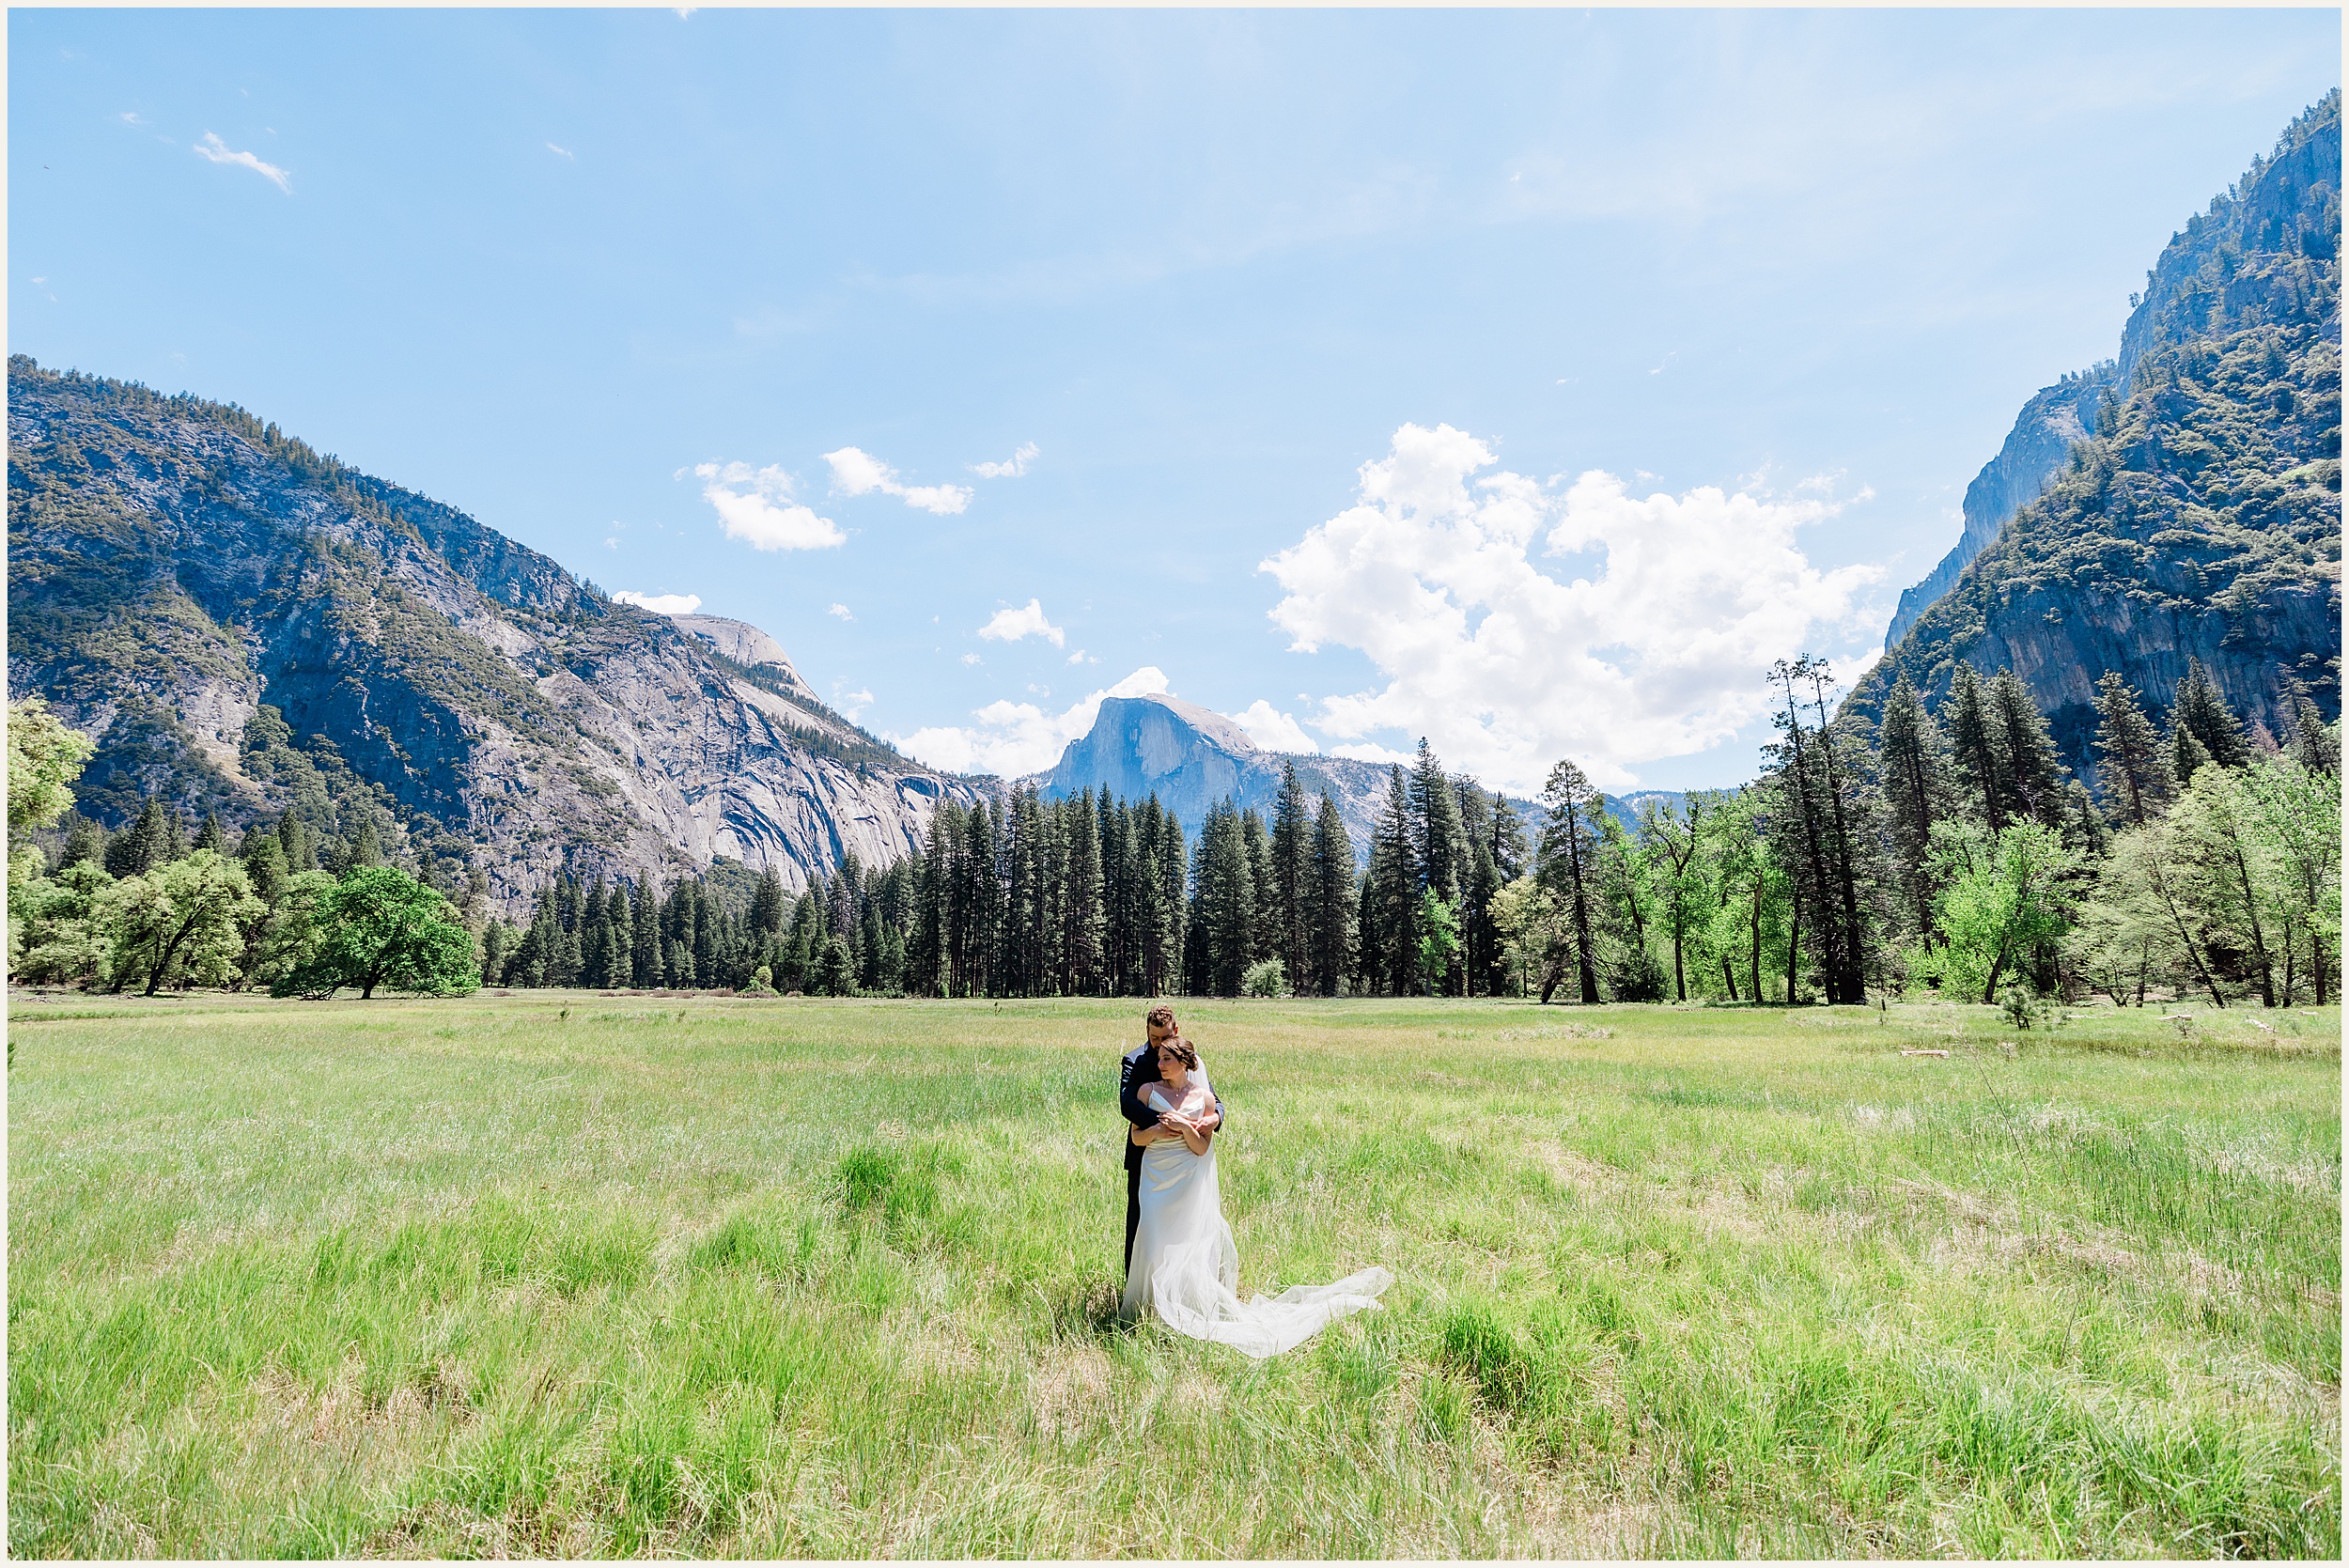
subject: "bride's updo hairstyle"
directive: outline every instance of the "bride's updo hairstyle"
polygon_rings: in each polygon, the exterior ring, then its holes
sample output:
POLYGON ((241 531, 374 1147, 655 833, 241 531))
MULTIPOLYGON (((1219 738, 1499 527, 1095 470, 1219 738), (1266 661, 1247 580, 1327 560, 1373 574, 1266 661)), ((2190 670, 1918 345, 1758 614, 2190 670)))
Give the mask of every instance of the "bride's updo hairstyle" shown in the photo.
POLYGON ((1196 1050, 1186 1038, 1177 1035, 1159 1043, 1157 1048, 1174 1057, 1185 1064, 1188 1070, 1194 1071, 1199 1070, 1200 1063, 1196 1050))

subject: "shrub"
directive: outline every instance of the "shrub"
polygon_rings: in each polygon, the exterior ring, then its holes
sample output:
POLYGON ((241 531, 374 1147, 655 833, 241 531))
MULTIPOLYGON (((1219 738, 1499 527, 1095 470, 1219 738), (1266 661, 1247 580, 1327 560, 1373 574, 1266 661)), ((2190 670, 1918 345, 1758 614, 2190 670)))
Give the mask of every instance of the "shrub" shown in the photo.
POLYGON ((1241 993, 1249 997, 1269 999, 1291 994, 1286 979, 1284 966, 1280 958, 1272 957, 1250 966, 1242 973, 1241 993))

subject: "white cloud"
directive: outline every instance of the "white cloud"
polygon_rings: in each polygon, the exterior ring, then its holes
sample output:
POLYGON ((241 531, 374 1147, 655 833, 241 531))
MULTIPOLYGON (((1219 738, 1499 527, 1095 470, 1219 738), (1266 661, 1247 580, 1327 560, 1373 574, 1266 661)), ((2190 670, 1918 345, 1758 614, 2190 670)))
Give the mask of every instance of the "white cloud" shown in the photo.
POLYGON ((573 151, 549 141, 544 144, 549 151, 568 160, 576 162, 576 157, 573 151))
POLYGON ((1000 700, 973 712, 975 725, 926 728, 906 737, 887 737, 895 746, 925 763, 952 771, 1016 777, 1046 769, 1056 763, 1066 745, 1090 730, 1104 698, 1167 692, 1168 676, 1155 667, 1143 667, 1108 689, 1095 691, 1058 714, 1048 714, 1034 705, 1000 700))
POLYGON ((974 652, 968 652, 961 656, 961 662, 967 666, 976 666, 983 662, 981 656, 974 652))
POLYGON ((122 122, 134 127, 143 127, 149 123, 145 120, 135 112, 125 111, 117 116, 122 122))
POLYGON ((1380 689, 1327 698, 1314 726, 1340 742, 1338 754, 1365 754, 1378 731, 1428 739, 1446 763, 1504 788, 1534 790, 1559 757, 1573 756, 1609 788, 1636 783, 1628 765, 1715 746, 1766 709, 1763 673, 1771 660, 1819 645, 1820 630, 1861 643, 1882 620, 1855 605, 1859 590, 1882 575, 1875 566, 1815 569, 1798 549, 1797 530, 1837 510, 1828 500, 1783 501, 1706 488, 1635 500, 1611 474, 1586 472, 1561 496, 1508 471, 1472 478, 1496 459, 1486 443, 1448 427, 1402 427, 1387 458, 1362 465, 1358 503, 1259 566, 1286 590, 1271 616, 1301 652, 1332 643, 1365 652, 1387 681, 1380 689), (1535 547, 1559 565, 1536 564, 1535 547))
POLYGON ((1248 708, 1233 716, 1234 721, 1262 748, 1274 752, 1309 753, 1319 751, 1319 747, 1299 724, 1291 714, 1276 710, 1268 700, 1259 699, 1248 708))
POLYGON ((272 181, 285 194, 290 194, 288 171, 261 160, 254 152, 230 150, 216 133, 206 132, 202 143, 193 145, 193 151, 212 163, 249 168, 272 181))
POLYGON ((981 639, 1016 642, 1032 635, 1043 637, 1056 647, 1065 646, 1065 629, 1050 623, 1040 606, 1040 598, 1032 598, 1026 607, 1001 610, 976 632, 981 639))
POLYGON ((845 603, 834 602, 828 606, 827 613, 847 622, 853 622, 855 616, 845 603))
POLYGON ((832 521, 817 515, 807 506, 791 502, 792 479, 778 464, 754 470, 747 463, 738 462, 698 464, 690 472, 704 480, 703 497, 717 510, 725 536, 743 540, 761 551, 834 548, 847 542, 845 534, 832 521))
POLYGON ((845 692, 840 689, 845 683, 835 682, 833 689, 833 706, 853 722, 859 720, 863 710, 874 702, 874 695, 868 688, 845 692))
POLYGON ((1069 654, 1065 662, 1070 665, 1093 664, 1097 665, 1100 661, 1098 656, 1091 656, 1082 648, 1069 654))
POLYGON ((1034 442, 1021 444, 1010 458, 1003 461, 985 461, 972 465, 973 472, 989 478, 1018 477, 1024 475, 1030 463, 1039 453, 1039 448, 1034 442))
POLYGON ((974 493, 969 488, 948 485, 910 488, 901 482, 894 471, 874 457, 852 445, 822 455, 832 471, 833 489, 852 496, 877 491, 902 499, 908 505, 941 516, 963 512, 974 493))
POLYGON ((671 594, 650 595, 630 591, 615 591, 610 597, 616 601, 631 604, 652 613, 664 615, 691 614, 697 612, 702 602, 698 596, 671 594))

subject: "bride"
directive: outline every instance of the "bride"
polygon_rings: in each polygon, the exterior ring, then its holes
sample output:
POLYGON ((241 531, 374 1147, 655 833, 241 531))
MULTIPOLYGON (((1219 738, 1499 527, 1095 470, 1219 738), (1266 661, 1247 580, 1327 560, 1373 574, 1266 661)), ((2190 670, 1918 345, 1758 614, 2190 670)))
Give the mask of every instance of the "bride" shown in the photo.
POLYGON ((1259 1358, 1277 1355, 1305 1341, 1331 1321, 1358 1310, 1378 1308, 1377 1297, 1392 1281, 1386 1268, 1372 1266, 1327 1287, 1293 1286, 1276 1298, 1239 1299, 1237 1255, 1233 1234, 1221 1212, 1214 1150, 1214 1100, 1190 1043, 1176 1035, 1157 1047, 1160 1081, 1147 1085, 1142 1097, 1161 1117, 1158 1128, 1134 1128, 1129 1137, 1144 1149, 1141 1178, 1140 1222, 1120 1313, 1129 1320, 1153 1308, 1172 1328, 1190 1337, 1221 1342, 1259 1358))

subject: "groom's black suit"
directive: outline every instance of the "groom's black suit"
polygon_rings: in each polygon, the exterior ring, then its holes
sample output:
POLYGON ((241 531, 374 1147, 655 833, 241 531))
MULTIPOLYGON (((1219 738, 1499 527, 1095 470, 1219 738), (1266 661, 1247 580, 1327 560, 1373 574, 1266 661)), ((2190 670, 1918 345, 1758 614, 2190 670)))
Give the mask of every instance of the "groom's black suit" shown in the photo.
MULTIPOLYGON (((1158 1126, 1159 1114, 1143 1104, 1140 1096, 1148 1084, 1160 1081, 1155 1048, 1146 1042, 1123 1057, 1120 1084, 1120 1111, 1136 1129, 1158 1126)), ((1139 1222, 1139 1185, 1144 1148, 1134 1143, 1129 1134, 1126 1141, 1126 1167, 1128 1203, 1127 1211, 1125 1254, 1127 1269, 1130 1271, 1131 1252, 1139 1222)), ((1222 1110, 1219 1096, 1215 1102, 1219 1132, 1221 1127, 1222 1110)))

